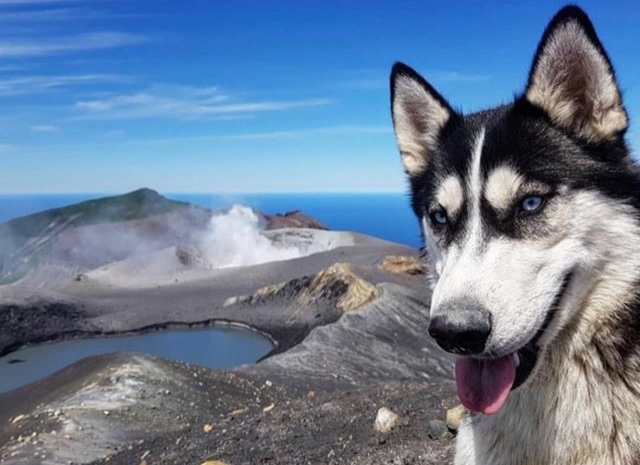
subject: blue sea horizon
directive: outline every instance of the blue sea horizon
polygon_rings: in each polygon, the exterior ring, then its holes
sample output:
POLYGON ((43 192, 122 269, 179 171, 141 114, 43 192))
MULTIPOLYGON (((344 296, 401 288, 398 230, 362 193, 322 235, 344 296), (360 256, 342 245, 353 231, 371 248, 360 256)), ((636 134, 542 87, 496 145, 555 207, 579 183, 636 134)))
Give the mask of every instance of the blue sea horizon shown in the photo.
MULTIPOLYGON (((237 204, 244 205, 269 214, 281 214, 295 210, 299 210, 321 222, 331 229, 356 232, 415 247, 420 247, 420 235, 418 223, 410 207, 408 196, 401 193, 303 193, 253 194, 211 194, 161 193, 168 198, 191 203, 212 210, 225 209, 237 204)), ((0 195, 0 223, 19 217, 54 208, 62 207, 83 201, 118 194, 30 194, 0 195)))

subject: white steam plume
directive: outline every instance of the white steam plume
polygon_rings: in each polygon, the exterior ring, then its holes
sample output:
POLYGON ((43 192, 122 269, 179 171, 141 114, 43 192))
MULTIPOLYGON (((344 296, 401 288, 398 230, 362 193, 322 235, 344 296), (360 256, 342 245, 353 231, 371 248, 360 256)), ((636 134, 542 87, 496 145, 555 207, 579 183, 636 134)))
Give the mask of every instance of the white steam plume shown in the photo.
POLYGON ((235 204, 227 213, 213 216, 210 225, 211 232, 206 242, 206 250, 211 267, 218 268, 245 266, 300 257, 307 254, 294 245, 274 245, 270 239, 264 235, 259 218, 251 208, 235 204))

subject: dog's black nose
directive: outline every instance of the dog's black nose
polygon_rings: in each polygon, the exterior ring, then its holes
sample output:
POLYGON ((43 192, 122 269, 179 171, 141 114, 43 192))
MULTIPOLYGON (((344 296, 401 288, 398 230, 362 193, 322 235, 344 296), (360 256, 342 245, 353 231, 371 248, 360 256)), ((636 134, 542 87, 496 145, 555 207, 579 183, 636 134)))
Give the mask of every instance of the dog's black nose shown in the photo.
POLYGON ((491 331, 490 313, 481 306, 464 303, 451 302, 444 304, 438 308, 438 313, 432 317, 428 332, 445 351, 462 355, 476 355, 482 353, 491 331))

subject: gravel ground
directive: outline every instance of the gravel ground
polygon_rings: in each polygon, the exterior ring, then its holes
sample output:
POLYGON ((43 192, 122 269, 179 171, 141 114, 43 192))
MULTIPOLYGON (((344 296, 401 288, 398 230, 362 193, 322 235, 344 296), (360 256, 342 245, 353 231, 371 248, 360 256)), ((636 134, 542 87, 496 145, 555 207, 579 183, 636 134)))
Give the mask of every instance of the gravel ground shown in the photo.
POLYGON ((200 325, 222 320, 244 324, 271 335, 279 345, 270 357, 258 363, 226 373, 138 354, 118 354, 85 359, 44 380, 0 396, 0 464, 38 464, 105 463, 120 465, 197 464, 218 460, 228 464, 435 464, 450 463, 452 436, 444 424, 446 409, 456 404, 450 361, 427 337, 426 286, 421 275, 385 271, 379 266, 390 255, 415 255, 414 249, 357 236, 355 245, 297 259, 202 275, 200 269, 170 285, 122 289, 87 279, 71 282, 54 292, 26 298, 21 288, 5 288, 4 324, 0 326, 0 351, 9 351, 23 344, 69 337, 145 331, 184 325, 200 325), (376 432, 372 425, 381 406, 399 414, 399 423, 387 433, 376 432), (338 262, 346 264, 331 282, 316 279, 321 271, 338 262), (357 289, 372 294, 354 308, 344 308, 345 296, 358 303, 357 289))

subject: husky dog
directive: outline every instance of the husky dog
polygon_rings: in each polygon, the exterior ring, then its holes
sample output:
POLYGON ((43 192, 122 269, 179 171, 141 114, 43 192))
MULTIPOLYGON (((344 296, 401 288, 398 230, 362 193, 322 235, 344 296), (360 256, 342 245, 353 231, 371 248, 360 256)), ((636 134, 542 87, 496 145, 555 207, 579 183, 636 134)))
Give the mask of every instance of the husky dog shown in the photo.
POLYGON ((469 115, 460 114, 422 77, 402 63, 395 64, 391 76, 391 107, 397 142, 411 188, 413 209, 421 223, 433 292, 429 333, 444 350, 458 355, 455 372, 458 396, 471 413, 461 424, 457 440, 455 464, 462 465, 627 465, 640 463, 640 171, 632 160, 624 140, 628 119, 612 65, 586 14, 574 5, 562 9, 549 24, 536 51, 525 90, 511 104, 469 115))

